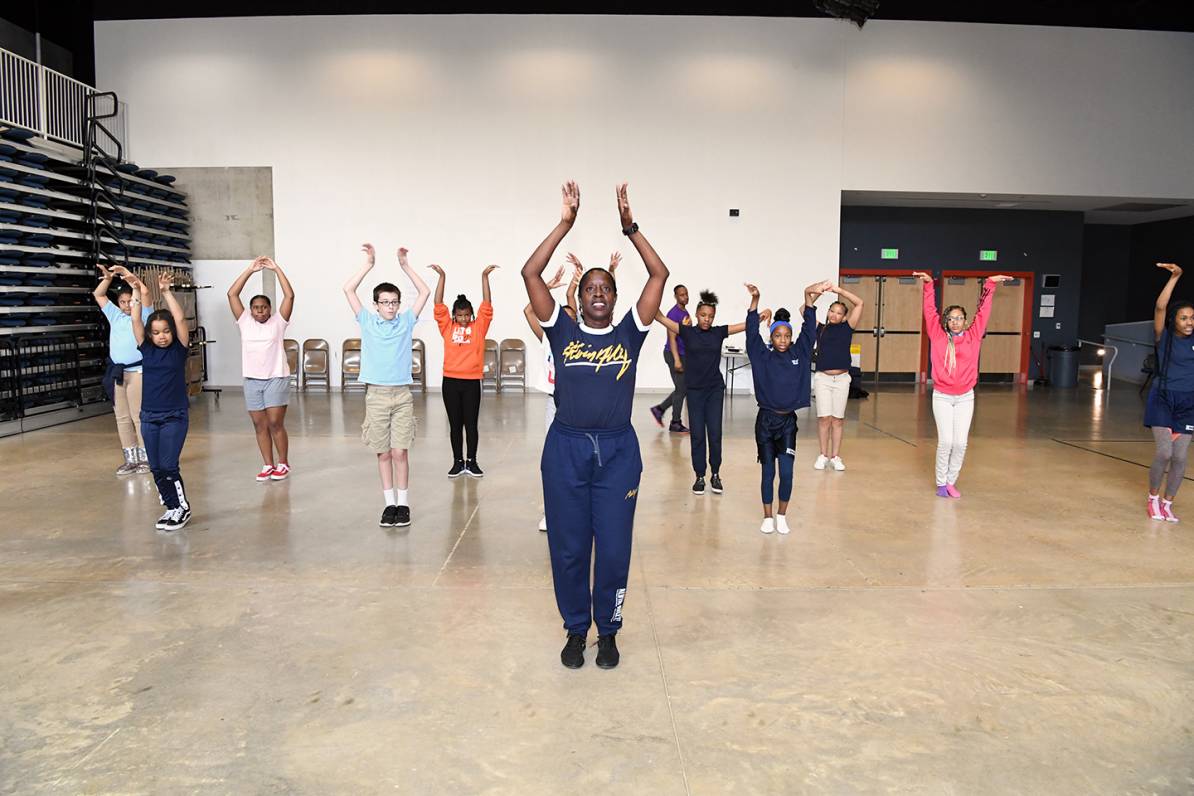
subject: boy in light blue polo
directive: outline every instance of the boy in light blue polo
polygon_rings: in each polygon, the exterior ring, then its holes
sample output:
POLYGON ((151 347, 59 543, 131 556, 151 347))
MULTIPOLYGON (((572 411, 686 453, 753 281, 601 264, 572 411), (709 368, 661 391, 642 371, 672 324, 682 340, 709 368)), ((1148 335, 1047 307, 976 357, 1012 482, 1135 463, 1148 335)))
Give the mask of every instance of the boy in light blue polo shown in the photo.
POLYGON ((397 286, 388 282, 379 283, 373 290, 374 312, 362 306, 357 293, 360 284, 375 264, 375 249, 367 242, 362 248, 367 258, 366 263, 342 288, 360 326, 361 334, 361 354, 360 379, 366 386, 366 409, 361 438, 376 454, 385 503, 380 523, 381 527, 407 526, 411 523, 408 496, 409 472, 408 450, 414 438, 415 426, 412 397, 410 393, 413 329, 431 291, 409 264, 405 247, 398 250, 399 265, 417 289, 417 295, 412 307, 400 313, 401 292, 397 286))

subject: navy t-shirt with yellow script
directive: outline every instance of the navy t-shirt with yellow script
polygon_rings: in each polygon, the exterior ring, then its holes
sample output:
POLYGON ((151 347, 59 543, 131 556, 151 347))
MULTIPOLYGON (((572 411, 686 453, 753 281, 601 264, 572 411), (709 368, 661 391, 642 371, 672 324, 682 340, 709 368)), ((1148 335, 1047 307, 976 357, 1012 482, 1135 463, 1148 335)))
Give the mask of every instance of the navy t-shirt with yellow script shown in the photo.
POLYGON ((555 394, 557 405, 557 420, 564 425, 582 429, 620 429, 630 424, 632 405, 639 354, 650 327, 642 325, 633 307, 618 324, 602 329, 594 329, 574 320, 556 304, 552 317, 541 325, 550 345, 556 368, 555 394))

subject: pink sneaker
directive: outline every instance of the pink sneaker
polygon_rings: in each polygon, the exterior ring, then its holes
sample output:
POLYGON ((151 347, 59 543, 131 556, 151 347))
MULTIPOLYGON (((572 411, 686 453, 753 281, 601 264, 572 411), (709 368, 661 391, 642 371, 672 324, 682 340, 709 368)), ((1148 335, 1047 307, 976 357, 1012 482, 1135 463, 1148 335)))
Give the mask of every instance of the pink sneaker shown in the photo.
POLYGON ((270 480, 274 471, 274 466, 271 464, 266 464, 258 474, 255 479, 259 482, 264 482, 270 480))
POLYGON ((1161 509, 1159 498, 1150 496, 1148 500, 1148 515, 1151 520, 1158 521, 1165 521, 1165 516, 1161 509))
POLYGON ((280 463, 274 467, 270 476, 270 479, 276 481, 284 480, 289 476, 290 469, 287 463, 280 463))
POLYGON ((1160 504, 1160 509, 1165 521, 1175 523, 1181 522, 1174 514, 1172 510, 1172 501, 1162 500, 1160 504))
POLYGON ((961 498, 961 493, 954 485, 950 484, 945 487, 945 488, 949 497, 954 498, 961 498))

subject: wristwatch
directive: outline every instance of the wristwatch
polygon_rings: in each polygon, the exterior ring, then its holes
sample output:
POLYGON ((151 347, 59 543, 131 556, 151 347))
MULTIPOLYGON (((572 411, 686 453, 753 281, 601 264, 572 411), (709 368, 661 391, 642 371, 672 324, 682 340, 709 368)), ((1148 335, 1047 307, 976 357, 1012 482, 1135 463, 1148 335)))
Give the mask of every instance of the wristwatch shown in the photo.
POLYGON ((622 231, 624 235, 629 236, 639 231, 639 226, 636 222, 632 222, 630 226, 623 228, 622 231))

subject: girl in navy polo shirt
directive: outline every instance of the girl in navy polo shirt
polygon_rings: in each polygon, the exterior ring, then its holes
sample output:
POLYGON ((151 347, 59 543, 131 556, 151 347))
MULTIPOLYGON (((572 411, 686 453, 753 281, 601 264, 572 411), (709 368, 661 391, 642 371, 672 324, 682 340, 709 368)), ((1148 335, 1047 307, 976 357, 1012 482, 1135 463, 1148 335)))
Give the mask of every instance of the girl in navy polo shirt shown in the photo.
POLYGON ((624 183, 616 189, 621 228, 638 251, 648 271, 648 280, 635 306, 615 322, 616 284, 608 270, 595 268, 584 274, 579 285, 580 323, 561 311, 541 276, 554 252, 575 222, 580 202, 578 185, 570 181, 562 187, 563 206, 560 221, 521 269, 532 308, 550 345, 556 371, 557 415, 546 438, 541 462, 547 530, 556 600, 568 635, 560 660, 568 668, 582 667, 588 629, 595 621, 598 629, 597 666, 611 669, 620 662, 615 636, 621 626, 630 559, 633 522, 642 468, 638 442, 630 420, 639 352, 660 305, 669 271, 633 220, 624 183))
POLYGON ((188 356, 189 331, 183 310, 171 291, 173 277, 168 273, 159 276, 159 288, 169 311, 154 311, 143 324, 141 320, 139 299, 135 299, 132 316, 134 335, 142 356, 143 372, 143 390, 141 410, 141 424, 150 467, 162 501, 167 509, 154 526, 159 530, 175 531, 184 527, 192 516, 179 469, 179 461, 189 424, 189 404, 186 379, 186 364, 188 356))
POLYGON ((746 323, 714 326, 718 298, 712 291, 700 291, 700 300, 696 309, 696 326, 680 323, 658 311, 655 320, 679 339, 685 349, 684 370, 686 397, 689 407, 691 458, 696 479, 692 488, 693 494, 704 495, 706 487, 705 478, 707 464, 711 472, 710 487, 715 495, 724 492, 719 472, 722 459, 722 420, 725 385, 720 368, 723 341, 729 336, 746 330, 746 323), (708 453, 706 460, 706 440, 708 453))
POLYGON ((813 388, 816 404, 820 453, 814 464, 814 469, 823 470, 829 465, 836 471, 845 471, 845 466, 840 457, 846 407, 850 390, 851 345, 854 329, 858 326, 863 310, 863 300, 840 286, 831 286, 828 291, 838 294, 839 299, 829 306, 825 323, 818 327, 815 356, 816 372, 813 378, 813 388), (848 307, 841 299, 851 302, 852 307, 848 307))
MULTIPOLYGON (((747 351, 759 410, 755 427, 758 456, 762 469, 761 489, 764 519, 760 528, 761 532, 787 534, 786 512, 791 494, 797 424, 795 411, 810 404, 811 356, 817 327, 815 305, 818 296, 830 287, 830 282, 820 282, 806 287, 801 330, 795 340, 789 312, 784 308, 777 309, 769 329, 771 346, 766 345, 760 335, 752 331, 747 334, 747 351), (774 481, 777 461, 780 481, 778 511, 773 518, 774 481)), ((761 322, 758 311, 759 293, 757 286, 746 284, 752 300, 746 318, 746 329, 755 330, 761 322)))
POLYGON ((1154 311, 1154 330, 1157 343, 1157 373, 1147 400, 1144 425, 1152 429, 1156 451, 1149 473, 1148 514, 1152 520, 1179 522, 1172 509, 1172 503, 1184 476, 1194 423, 1194 305, 1185 300, 1170 305, 1170 296, 1183 271, 1176 264, 1158 263, 1158 267, 1170 272, 1170 277, 1156 300, 1154 311), (1163 499, 1161 493, 1162 482, 1166 484, 1163 499))

